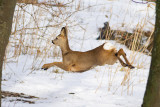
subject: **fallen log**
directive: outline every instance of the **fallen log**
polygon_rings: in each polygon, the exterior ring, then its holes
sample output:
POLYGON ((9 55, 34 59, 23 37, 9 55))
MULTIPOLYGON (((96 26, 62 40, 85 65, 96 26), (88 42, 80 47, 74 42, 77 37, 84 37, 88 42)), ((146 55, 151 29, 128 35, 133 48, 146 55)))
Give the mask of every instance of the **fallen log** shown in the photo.
POLYGON ((125 45, 130 49, 132 50, 136 50, 137 52, 137 50, 141 51, 143 50, 144 52, 144 47, 148 52, 152 52, 151 51, 153 47, 153 32, 149 31, 145 31, 137 29, 138 30, 135 30, 132 32, 117 30, 112 30, 110 27, 108 22, 105 22, 104 25, 105 26, 99 29, 100 33, 99 38, 98 36, 97 40, 104 40, 102 39, 109 40, 115 40, 125 45), (145 42, 141 39, 144 37, 148 38, 146 39, 146 43, 148 40, 148 45, 145 44, 144 46, 143 42, 145 42), (134 45, 136 46, 133 46, 134 45))

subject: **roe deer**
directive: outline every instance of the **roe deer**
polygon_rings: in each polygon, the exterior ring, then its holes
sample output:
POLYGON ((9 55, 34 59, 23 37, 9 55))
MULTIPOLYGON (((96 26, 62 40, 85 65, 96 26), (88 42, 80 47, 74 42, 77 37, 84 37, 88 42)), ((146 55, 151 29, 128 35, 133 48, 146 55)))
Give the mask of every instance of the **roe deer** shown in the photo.
POLYGON ((125 67, 127 66, 128 67, 131 69, 134 68, 129 62, 126 57, 126 55, 122 48, 118 52, 115 47, 109 43, 105 43, 100 46, 96 48, 85 52, 73 51, 70 49, 67 37, 68 36, 68 32, 66 27, 63 27, 61 30, 60 34, 53 40, 52 39, 52 43, 60 47, 62 52, 63 62, 55 62, 47 64, 44 64, 42 67, 42 69, 46 70, 51 67, 54 66, 60 67, 62 69, 67 71, 78 72, 83 72, 88 70, 95 66, 101 66, 105 64, 112 65, 118 60, 119 60, 122 66, 125 67), (122 55, 126 63, 123 62, 120 57, 122 55))

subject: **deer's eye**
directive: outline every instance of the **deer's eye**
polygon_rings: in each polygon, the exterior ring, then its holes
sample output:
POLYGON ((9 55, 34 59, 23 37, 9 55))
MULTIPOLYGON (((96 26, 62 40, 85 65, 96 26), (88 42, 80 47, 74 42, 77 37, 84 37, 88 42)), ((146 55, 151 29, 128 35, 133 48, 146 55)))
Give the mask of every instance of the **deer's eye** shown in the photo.
POLYGON ((56 39, 58 39, 57 36, 56 39))

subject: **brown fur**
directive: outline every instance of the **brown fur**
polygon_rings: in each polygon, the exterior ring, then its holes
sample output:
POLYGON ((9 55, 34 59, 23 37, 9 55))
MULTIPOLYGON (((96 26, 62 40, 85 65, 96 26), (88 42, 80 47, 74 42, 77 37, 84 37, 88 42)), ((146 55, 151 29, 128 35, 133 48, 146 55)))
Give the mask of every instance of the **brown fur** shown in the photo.
POLYGON ((127 66, 132 69, 133 68, 134 68, 129 62, 126 57, 126 55, 123 50, 124 49, 121 49, 117 52, 115 48, 109 49, 111 50, 106 50, 103 48, 104 44, 103 44, 96 48, 92 50, 86 51, 87 52, 72 51, 69 47, 67 36, 67 28, 65 27, 63 27, 61 31, 60 35, 57 36, 56 39, 52 40, 52 43, 60 47, 62 51, 63 62, 55 62, 47 64, 44 64, 42 67, 42 69, 46 70, 51 67, 54 66, 60 67, 62 69, 67 71, 78 72, 83 72, 88 70, 94 67, 99 65, 100 66, 107 64, 109 65, 113 65, 118 60, 120 61, 121 65, 125 67, 127 66), (122 55, 124 57, 126 64, 122 61, 120 57, 122 55))

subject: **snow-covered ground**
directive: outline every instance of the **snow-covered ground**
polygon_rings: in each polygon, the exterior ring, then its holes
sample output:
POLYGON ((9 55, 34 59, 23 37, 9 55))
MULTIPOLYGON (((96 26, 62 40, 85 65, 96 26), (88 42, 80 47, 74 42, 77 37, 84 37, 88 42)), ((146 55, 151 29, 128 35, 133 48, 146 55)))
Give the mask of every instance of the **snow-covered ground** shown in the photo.
MULTIPOLYGON (((103 26, 103 22, 109 21, 111 28, 124 30, 131 31, 137 27, 137 25, 144 25, 144 30, 152 30, 153 26, 149 23, 154 23, 154 7, 153 3, 145 4, 138 4, 134 3, 129 0, 84 0, 86 1, 81 1, 84 6, 93 6, 83 10, 76 13, 70 18, 68 22, 64 23, 63 26, 68 25, 69 21, 74 20, 75 23, 78 23, 81 27, 87 29, 84 31, 80 30, 79 27, 69 25, 69 43, 72 50, 86 51, 94 48, 100 45, 105 42, 109 42, 116 46, 118 51, 118 49, 123 48, 125 51, 129 60, 136 68, 134 69, 123 68, 118 61, 113 65, 98 66, 86 72, 82 73, 72 73, 64 71, 56 67, 52 67, 46 71, 40 69, 43 64, 62 60, 61 57, 51 57, 47 58, 39 57, 35 60, 35 55, 21 55, 16 59, 12 58, 7 60, 4 66, 3 75, 2 90, 7 91, 22 93, 35 96, 40 98, 29 100, 35 101, 35 104, 30 104, 19 101, 13 100, 17 98, 12 98, 2 99, 2 107, 98 107, 140 107, 142 102, 146 84, 150 65, 151 57, 141 53, 128 50, 125 46, 115 42, 116 41, 100 41, 94 40, 98 35, 98 28, 103 26), (152 8, 148 7, 150 4, 152 8)), ((58 35, 60 30, 61 26, 60 25, 59 30, 52 28, 55 34, 58 35)), ((74 3, 74 5, 80 1, 76 0, 74 3)), ((50 29, 47 34, 52 34, 50 29)), ((47 44, 54 47, 52 43, 47 44)), ((18 27, 21 29, 21 26, 18 27)))
MULTIPOLYGON (((105 107, 140 107, 145 89, 145 86, 148 74, 150 63, 150 57, 143 54, 129 51, 125 46, 112 42, 115 46, 123 48, 126 52, 127 56, 130 60, 135 59, 133 64, 136 68, 132 70, 127 68, 123 68, 119 62, 111 66, 110 65, 100 66, 83 73, 70 73, 59 69, 55 67, 51 68, 47 71, 39 70, 32 71, 31 68, 33 66, 32 61, 33 57, 25 55, 26 56, 20 55, 18 63, 6 63, 6 69, 3 70, 3 79, 8 80, 3 82, 2 86, 4 90, 21 93, 22 92, 26 94, 33 95, 39 97, 39 99, 36 99, 35 104, 31 104, 19 102, 18 101, 10 102, 9 99, 3 99, 1 104, 5 107, 12 106, 42 107, 46 106, 47 107, 87 107, 98 107, 96 106, 105 107), (55 73, 56 70, 59 73, 55 73)), ((89 41, 83 41, 83 48, 89 45, 98 44, 102 44, 95 40, 89 41)), ((50 58, 42 63, 48 63, 57 60, 57 59, 50 58)))

